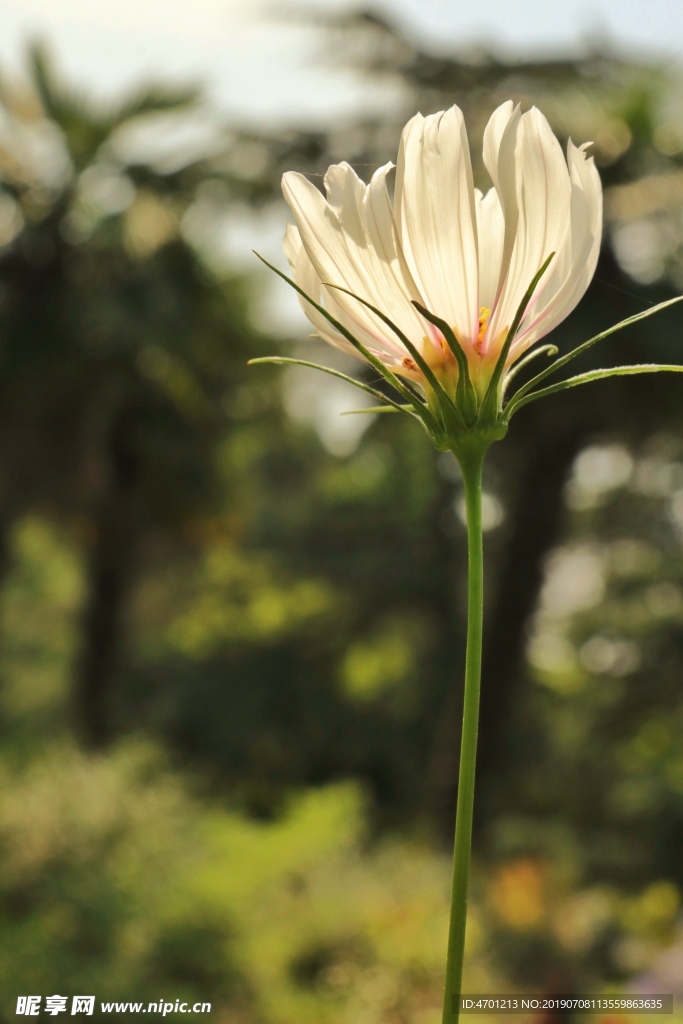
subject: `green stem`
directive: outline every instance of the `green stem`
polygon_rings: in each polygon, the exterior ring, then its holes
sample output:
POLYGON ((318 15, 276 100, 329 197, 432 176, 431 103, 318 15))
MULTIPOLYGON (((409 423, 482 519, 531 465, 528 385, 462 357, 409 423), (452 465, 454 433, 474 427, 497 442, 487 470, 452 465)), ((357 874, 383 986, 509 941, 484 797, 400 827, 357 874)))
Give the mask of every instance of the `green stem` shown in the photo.
POLYGON ((462 981, 471 847, 482 655, 483 601, 482 476, 485 448, 458 454, 464 482, 467 516, 468 548, 468 619, 463 718, 457 805, 450 924, 443 1017, 443 1024, 458 1024, 462 981))

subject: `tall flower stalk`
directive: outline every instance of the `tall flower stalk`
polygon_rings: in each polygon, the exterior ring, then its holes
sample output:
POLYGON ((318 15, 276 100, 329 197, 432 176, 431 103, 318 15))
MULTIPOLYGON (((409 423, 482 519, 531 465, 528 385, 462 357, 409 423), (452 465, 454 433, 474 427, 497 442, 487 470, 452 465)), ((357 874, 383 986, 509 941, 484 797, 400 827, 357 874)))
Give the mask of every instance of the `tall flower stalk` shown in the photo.
POLYGON ((453 452, 460 466, 465 488, 468 540, 468 618, 463 717, 443 1023, 458 1022, 465 944, 482 659, 483 597, 482 478, 487 448, 504 438, 511 419, 524 405, 557 392, 610 376, 665 371, 683 372, 683 366, 651 364, 619 366, 584 373, 545 385, 546 380, 600 340, 682 299, 673 298, 619 323, 556 359, 509 396, 518 369, 539 355, 558 356, 556 346, 536 344, 573 310, 591 281, 598 258, 602 227, 602 189, 592 157, 569 141, 566 160, 545 118, 535 107, 524 114, 509 101, 495 110, 485 131, 483 159, 494 186, 484 195, 473 186, 470 156, 463 116, 457 107, 425 118, 418 114, 403 129, 392 202, 387 180, 393 164, 378 169, 367 186, 346 163, 330 167, 325 178, 326 198, 302 174, 285 173, 282 190, 297 222, 287 228, 284 245, 293 278, 264 262, 297 290, 303 309, 322 339, 370 364, 389 389, 385 391, 327 367, 298 359, 277 356, 252 361, 309 366, 350 382, 382 404, 358 412, 402 412, 419 421, 438 450, 453 452))
POLYGON ((482 512, 482 479, 485 450, 473 451, 469 458, 461 457, 466 503, 468 543, 468 617, 462 733, 460 753, 452 886, 443 1017, 444 1022, 457 1021, 460 1001, 465 944, 469 874, 471 850, 481 679, 484 586, 482 512))

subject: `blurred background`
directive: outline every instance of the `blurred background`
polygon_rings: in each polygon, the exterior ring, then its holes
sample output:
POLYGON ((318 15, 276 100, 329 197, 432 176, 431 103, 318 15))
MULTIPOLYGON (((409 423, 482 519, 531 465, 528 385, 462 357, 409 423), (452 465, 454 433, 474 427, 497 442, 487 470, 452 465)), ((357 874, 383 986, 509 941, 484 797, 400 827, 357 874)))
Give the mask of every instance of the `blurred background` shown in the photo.
MULTIPOLYGON (((295 168, 319 181, 328 164, 346 158, 365 177, 394 155, 406 119, 458 103, 466 113, 478 181, 488 188, 478 153, 487 117, 507 97, 541 107, 561 140, 591 141, 606 191, 605 241, 595 280, 580 306, 552 338, 563 350, 683 289, 683 8, 675 0, 566 2, 484 0, 476 5, 400 0, 364 11, 341 2, 257 7, 242 0, 139 0, 103 6, 80 0, 3 0, 0 29, 0 1021, 14 1020, 18 994, 95 993, 99 999, 209 1001, 222 1024, 439 1024, 445 949, 464 649, 465 555, 462 488, 456 465, 406 419, 342 416, 357 405, 356 391, 310 370, 245 366, 249 358, 278 352, 326 362, 362 377, 365 369, 313 340, 295 299, 250 253, 255 248, 284 267, 279 245, 288 216, 278 190, 282 171, 295 168)), ((490 456, 485 487, 488 601, 472 901, 465 990, 483 992, 683 992, 683 398, 675 378, 619 378, 529 407, 490 456)), ((677 306, 606 341, 581 368, 634 361, 683 362, 683 317, 677 306)))

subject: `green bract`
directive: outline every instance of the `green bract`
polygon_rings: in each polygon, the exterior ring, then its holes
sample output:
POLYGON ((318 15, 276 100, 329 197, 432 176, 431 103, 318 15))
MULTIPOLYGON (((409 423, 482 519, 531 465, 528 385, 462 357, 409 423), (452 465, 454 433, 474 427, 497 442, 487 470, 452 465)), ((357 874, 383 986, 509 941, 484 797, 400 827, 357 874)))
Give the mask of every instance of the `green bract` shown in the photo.
POLYGON ((423 375, 424 382, 419 390, 405 382, 375 356, 324 307, 316 302, 295 282, 261 256, 262 262, 287 282, 331 324, 382 377, 392 387, 403 403, 369 385, 331 368, 304 360, 274 356, 255 359, 251 363, 294 364, 316 369, 342 379, 384 403, 378 407, 358 409, 357 413, 402 412, 418 419, 439 451, 452 451, 460 460, 475 448, 484 450, 505 436, 511 417, 526 404, 566 389, 612 376, 659 372, 683 372, 683 365, 653 364, 637 364, 599 369, 581 374, 542 388, 537 386, 595 344, 622 329, 681 301, 683 296, 677 296, 626 319, 590 339, 556 360, 506 399, 507 387, 520 368, 542 352, 554 356, 558 349, 550 344, 534 350, 523 360, 506 371, 505 364, 516 333, 537 286, 555 254, 551 253, 532 280, 519 306, 499 355, 483 398, 478 397, 470 376, 468 360, 453 331, 443 319, 415 302, 417 310, 441 331, 457 362, 458 372, 454 393, 450 394, 419 351, 399 328, 381 310, 345 289, 338 288, 369 308, 395 333, 423 375))

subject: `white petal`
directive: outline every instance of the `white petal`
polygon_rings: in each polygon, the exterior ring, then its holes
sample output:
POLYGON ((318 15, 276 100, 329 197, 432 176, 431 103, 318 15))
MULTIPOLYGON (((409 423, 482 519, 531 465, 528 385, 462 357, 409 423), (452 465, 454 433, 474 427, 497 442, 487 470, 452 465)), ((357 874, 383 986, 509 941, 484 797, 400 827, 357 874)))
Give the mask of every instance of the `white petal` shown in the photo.
MULTIPOLYGON (((344 229, 339 215, 312 184, 300 174, 289 172, 283 176, 283 193, 296 219, 304 248, 315 270, 319 280, 347 288, 355 293, 360 293, 363 287, 363 263, 353 259, 358 253, 349 250, 349 238, 344 229)), ((359 303, 355 301, 352 320, 354 334, 359 331, 369 334, 376 346, 382 342, 383 329, 379 328, 375 318, 359 303)), ((353 222, 353 214, 351 210, 345 217, 346 221, 353 222)), ((339 200, 339 190, 333 185, 334 198, 339 200)))
POLYGON ((302 175, 295 172, 289 172, 284 175, 282 184, 284 196, 295 217, 301 240, 320 278, 352 289, 358 276, 358 269, 350 258, 346 241, 338 213, 333 210, 319 191, 302 175))
MULTIPOLYGON (((417 345, 421 345, 425 333, 423 321, 410 302, 411 294, 402 276, 385 180, 390 167, 381 168, 375 175, 370 188, 363 183, 347 163, 330 167, 326 176, 327 200, 301 175, 290 173, 283 177, 283 191, 296 219, 304 248, 321 282, 346 288, 372 303, 396 323, 417 345)), ((399 359, 406 355, 405 348, 386 325, 360 302, 340 291, 323 287, 327 307, 368 347, 399 359)))
POLYGON ((291 270, 294 274, 299 254, 302 244, 300 235, 297 227, 288 223, 285 231, 285 235, 283 241, 283 249, 291 270))
POLYGON ((585 153, 586 144, 578 149, 569 139, 567 155, 572 188, 571 197, 571 227, 565 243, 553 262, 552 275, 542 297, 542 303, 528 329, 520 334, 513 347, 519 354, 540 338, 549 333, 573 310, 584 294, 594 274, 600 250, 602 227, 602 189, 599 175, 592 157, 587 157, 585 153))
MULTIPOLYGON (((568 233, 571 192, 569 173, 561 148, 546 119, 535 107, 522 116, 519 127, 515 155, 517 167, 516 180, 519 214, 516 236, 508 273, 499 301, 491 319, 489 337, 495 339, 511 322, 528 286, 549 255, 560 250, 568 233)), ((530 305, 527 321, 531 319, 550 278, 550 272, 545 280, 541 280, 530 305)))
MULTIPOLYGON (((322 300, 321 282, 302 244, 298 229, 292 225, 287 225, 283 245, 295 283, 314 301, 320 304, 322 300)), ((297 296, 304 312, 320 337, 332 345, 357 356, 356 350, 326 319, 320 312, 300 295, 297 296)))
MULTIPOLYGON (((386 180, 387 176, 394 168, 394 164, 389 163, 375 171, 367 188, 364 200, 363 219, 369 242, 378 254, 383 271, 388 274, 387 283, 411 299, 423 302, 423 298, 408 268, 398 240, 398 236, 386 180)), ((418 318, 419 327, 423 326, 422 318, 418 318)))
POLYGON ((340 219, 345 233, 351 237, 358 246, 363 245, 365 232, 362 224, 361 209, 367 187, 347 162, 330 166, 325 174, 324 181, 328 204, 340 219))
POLYGON ((456 106, 447 111, 424 118, 417 114, 404 129, 398 158, 395 194, 396 221, 402 250, 413 278, 430 310, 445 319, 453 326, 463 342, 473 343, 478 334, 478 267, 476 218, 469 148, 462 113, 456 106))
POLYGON ((505 239, 500 264, 499 280, 491 303, 484 303, 491 308, 498 301, 508 270, 516 236, 519 217, 516 150, 521 114, 520 105, 514 106, 512 101, 507 101, 494 111, 485 129, 483 143, 483 159, 499 198, 505 224, 505 239))
MULTIPOLYGON (((310 299, 319 304, 324 304, 332 315, 349 330, 366 347, 376 352, 377 348, 376 340, 348 319, 342 310, 337 307, 322 284, 318 275, 302 243, 298 228, 293 225, 287 225, 283 246, 291 268, 294 281, 310 299)), ((358 357, 357 349, 338 331, 334 327, 320 311, 299 294, 298 298, 302 309, 320 337, 329 343, 351 355, 358 357)))
POLYGON ((479 249, 479 303, 491 311, 495 301, 501 270, 505 238, 505 222, 501 205, 495 188, 491 188, 484 198, 479 190, 475 190, 477 225, 479 249))
MULTIPOLYGON (((335 293, 323 287, 303 245, 299 251, 294 279, 306 294, 317 303, 325 306, 333 317, 370 351, 376 355, 387 365, 399 367, 406 351, 402 348, 396 352, 389 351, 348 316, 347 312, 336 302, 335 293)), ((313 306, 299 295, 302 309, 314 327, 317 335, 327 342, 350 355, 360 358, 358 350, 313 306)))

